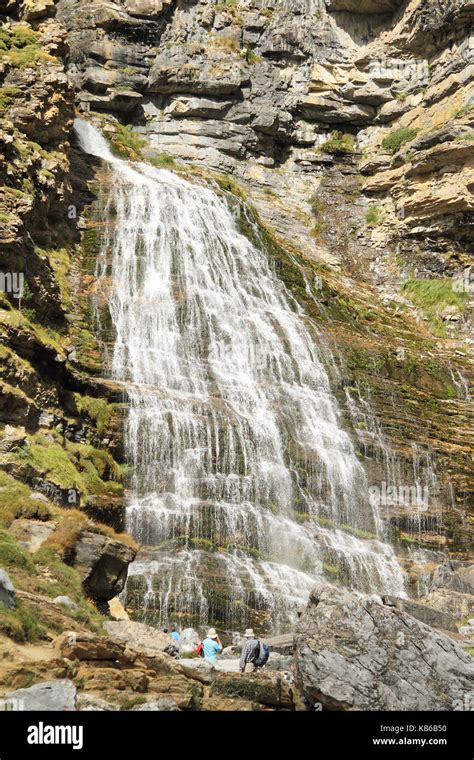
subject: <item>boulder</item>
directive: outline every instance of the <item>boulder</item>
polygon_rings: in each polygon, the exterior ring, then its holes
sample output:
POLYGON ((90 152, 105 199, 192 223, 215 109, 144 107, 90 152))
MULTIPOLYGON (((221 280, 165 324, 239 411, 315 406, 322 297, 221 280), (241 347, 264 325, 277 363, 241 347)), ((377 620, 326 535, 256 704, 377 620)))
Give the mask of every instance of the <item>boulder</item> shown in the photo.
POLYGON ((180 709, 174 700, 170 698, 161 698, 161 699, 149 701, 143 704, 137 705, 131 708, 131 711, 180 711, 180 709))
POLYGON ((78 610, 78 606, 69 596, 61 595, 53 599, 53 603, 59 605, 63 605, 70 609, 70 610, 74 611, 78 610))
POLYGON ((455 561, 449 561, 435 570, 432 576, 430 586, 430 591, 440 588, 447 588, 460 593, 467 594, 474 594, 474 565, 467 566, 455 561))
POLYGON ((456 621, 463 619, 474 613, 474 595, 456 592, 449 589, 439 588, 422 597, 419 601, 449 615, 456 621))
POLYGON ((118 597, 114 597, 113 599, 109 600, 108 605, 110 616, 115 620, 128 620, 130 619, 128 614, 122 603, 118 597))
POLYGON ((220 655, 220 659, 222 660, 239 658, 241 651, 241 645, 237 646, 232 645, 224 648, 220 655))
POLYGON ((181 654, 185 653, 189 653, 193 652, 198 645, 201 640, 199 633, 192 628, 187 628, 180 631, 179 650, 181 654))
POLYGON ((78 694, 77 703, 77 709, 81 711, 117 711, 121 708, 119 706, 109 702, 102 698, 94 694, 86 693, 78 694))
POLYGON ((154 18, 160 16, 169 8, 173 1, 174 0, 124 0, 124 6, 130 15, 142 18, 154 18))
POLYGON ((118 662, 123 665, 127 665, 134 661, 135 657, 130 651, 126 649, 126 645, 104 636, 98 636, 92 633, 84 632, 66 631, 57 638, 54 643, 56 648, 59 649, 62 656, 70 660, 91 661, 105 661, 118 662))
POLYGON ((292 692, 287 682, 278 673, 239 674, 221 672, 217 674, 211 686, 210 697, 216 697, 220 696, 254 702, 271 707, 293 709, 293 703, 292 692))
POLYGON ((100 533, 84 530, 77 541, 74 563, 75 568, 80 572, 85 590, 96 601, 105 602, 116 596, 123 590, 127 575, 128 566, 135 558, 136 550, 130 546, 100 533))
POLYGON ((376 597, 359 594, 321 582, 312 591, 308 604, 299 621, 296 634, 295 683, 310 705, 321 704, 325 709, 349 711, 366 710, 450 710, 474 688, 474 660, 459 647, 451 638, 420 622, 402 610, 384 605, 376 597))
POLYGON ((254 703, 245 700, 228 698, 220 696, 218 697, 206 697, 202 701, 201 706, 201 710, 205 711, 220 712, 237 712, 244 711, 253 712, 258 708, 254 703))
POLYGON ((180 668, 180 672, 189 678, 208 684, 211 683, 215 675, 216 671, 213 665, 201 658, 177 659, 177 664, 180 668))
POLYGON ((451 615, 446 612, 435 609, 425 604, 416 601, 389 596, 384 596, 383 599, 384 604, 395 607, 400 610, 405 612, 428 625, 441 630, 456 632, 457 628, 454 620, 451 615))
MULTIPOLYGON (((2 431, 0 439, 0 454, 5 454, 17 450, 24 445, 26 438, 26 433, 24 428, 20 427, 14 427, 7 424, 2 431)), ((5 136, 7 139, 2 139, 3 136, 0 136, 0 144, 3 143, 3 148, 8 141, 6 134, 5 136)))
POLYGON ((195 680, 187 678, 182 674, 176 673, 172 674, 159 674, 150 680, 148 686, 148 692, 154 694, 155 699, 168 698, 173 700, 176 704, 178 708, 186 710, 192 709, 196 709, 197 704, 203 692, 203 686, 195 680))
POLYGON ((128 620, 121 620, 119 621, 108 621, 103 624, 104 630, 114 639, 124 643, 136 650, 141 651, 148 655, 156 653, 165 653, 176 657, 178 653, 178 647, 168 634, 162 632, 151 626, 141 623, 128 620))
POLYGON ((27 711, 72 711, 76 710, 76 698, 77 694, 75 685, 71 680, 65 679, 56 680, 40 683, 27 688, 19 689, 8 694, 6 701, 7 709, 27 711))
POLYGON ((289 673, 292 663, 292 655, 280 655, 275 652, 271 652, 269 658, 265 667, 265 671, 277 671, 289 673))
POLYGON ((284 634, 272 637, 267 637, 262 639, 263 643, 267 644, 270 648, 272 653, 277 653, 281 655, 292 655, 294 651, 294 633, 289 634, 284 634))
POLYGON ((16 605, 16 592, 8 574, 4 569, 0 568, 0 607, 4 606, 10 609, 15 609, 16 605))
POLYGON ((54 14, 56 0, 22 0, 21 9, 22 19, 26 21, 31 21, 46 17, 54 14))

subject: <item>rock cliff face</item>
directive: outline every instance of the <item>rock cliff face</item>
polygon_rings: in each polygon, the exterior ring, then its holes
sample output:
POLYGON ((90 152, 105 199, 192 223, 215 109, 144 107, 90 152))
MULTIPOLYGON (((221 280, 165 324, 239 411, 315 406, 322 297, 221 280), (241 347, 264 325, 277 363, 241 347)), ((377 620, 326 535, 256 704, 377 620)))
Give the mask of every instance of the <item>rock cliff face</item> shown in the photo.
MULTIPOLYGON (((88 3, 84 13, 77 13, 77 3, 59 0, 56 16, 68 31, 68 69, 81 110, 96 112, 132 158, 135 154, 123 124, 148 142, 142 154, 179 166, 216 170, 240 183, 226 188, 241 191, 282 245, 298 252, 307 276, 316 283, 317 309, 303 286, 292 290, 324 327, 345 363, 341 400, 349 403, 348 416, 375 484, 391 480, 380 463, 387 454, 362 407, 355 413, 359 395, 370 402, 397 457, 400 483, 409 484, 430 482, 434 499, 424 515, 391 506, 390 519, 408 540, 415 522, 428 546, 438 551, 447 540, 451 550, 463 552, 469 540, 467 516, 472 492, 469 387, 473 376, 470 362, 472 218, 472 50, 470 34, 472 7, 456 0, 434 5, 417 0, 411 2, 237 1, 88 3)), ((281 267, 281 276, 295 287, 293 268, 281 267)))
POLYGON ((69 139, 74 111, 74 92, 63 61, 68 52, 66 33, 52 18, 54 2, 0 3, 3 25, 0 31, 0 195, 1 215, 0 236, 2 284, 0 316, 1 453, 0 486, 0 566, 8 572, 17 604, 0 604, 0 632, 18 641, 45 639, 62 625, 79 620, 94 627, 98 614, 94 604, 104 604, 123 589, 128 565, 136 554, 136 545, 127 535, 123 540, 113 529, 123 530, 121 428, 121 403, 108 403, 112 399, 121 401, 121 394, 105 384, 98 388, 95 376, 101 372, 101 358, 91 331, 88 296, 79 292, 77 284, 85 272, 83 260, 75 251, 78 215, 83 202, 73 185, 81 187, 80 168, 73 177, 69 139))
MULTIPOLYGON (((429 488, 428 507, 389 494, 382 502, 398 554, 410 577, 410 590, 456 622, 472 614, 472 590, 452 578, 468 562, 472 536, 472 365, 471 361, 473 133, 472 3, 453 0, 155 0, 0 0, 0 242, 3 283, 0 307, 0 426, 0 561, 16 591, 17 609, 0 605, 0 630, 19 641, 51 635, 59 627, 96 626, 98 613, 87 598, 102 605, 121 588, 136 547, 124 536, 122 419, 126 400, 123 389, 108 380, 90 306, 98 244, 103 225, 99 186, 110 179, 76 148, 71 130, 75 107, 100 123, 118 151, 132 160, 140 157, 221 187, 240 216, 242 232, 254 234, 248 218, 257 221, 283 281, 319 327, 336 360, 327 367, 345 418, 378 495, 385 485, 429 488), (51 601, 62 594, 70 595, 80 610, 75 612, 51 601), (21 300, 15 276, 20 272, 25 279, 21 300)), ((227 685, 205 692, 209 705, 226 702, 227 685)), ((193 704, 194 690, 184 687, 187 708, 193 704)), ((125 683, 137 691, 143 675, 125 683)), ((375 608, 385 620, 390 608, 375 608)), ((329 695, 330 704, 347 702, 329 695)))

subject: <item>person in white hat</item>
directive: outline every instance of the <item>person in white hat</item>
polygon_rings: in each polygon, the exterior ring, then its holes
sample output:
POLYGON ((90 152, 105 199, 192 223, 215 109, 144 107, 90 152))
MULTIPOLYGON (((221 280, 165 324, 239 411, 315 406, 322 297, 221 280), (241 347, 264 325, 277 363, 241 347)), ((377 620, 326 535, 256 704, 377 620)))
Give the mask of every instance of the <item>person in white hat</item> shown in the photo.
POLYGON ((218 635, 214 628, 210 628, 207 633, 206 637, 202 643, 203 647, 203 651, 205 660, 214 665, 217 661, 217 655, 221 652, 223 648, 218 635))
POLYGON ((247 672, 253 672, 257 669, 255 662, 259 656, 260 650, 260 643, 258 639, 251 628, 245 630, 244 636, 246 640, 242 648, 241 656, 239 666, 240 673, 247 672))

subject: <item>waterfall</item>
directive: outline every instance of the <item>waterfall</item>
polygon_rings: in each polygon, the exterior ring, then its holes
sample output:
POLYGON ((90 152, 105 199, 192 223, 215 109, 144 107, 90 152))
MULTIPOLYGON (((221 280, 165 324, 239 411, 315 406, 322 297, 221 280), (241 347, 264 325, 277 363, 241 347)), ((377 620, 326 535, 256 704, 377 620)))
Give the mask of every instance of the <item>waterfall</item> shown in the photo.
POLYGON ((130 403, 126 428, 126 449, 131 471, 127 508, 128 528, 143 546, 137 561, 130 568, 127 603, 145 620, 161 625, 171 620, 184 624, 215 623, 231 630, 251 623, 263 630, 284 630, 305 602, 315 579, 323 574, 358 589, 404 595, 404 576, 389 544, 383 541, 383 528, 377 506, 371 503, 365 472, 344 429, 317 344, 307 326, 307 317, 278 277, 266 252, 257 248, 241 232, 225 198, 206 185, 192 183, 171 172, 142 163, 131 164, 114 156, 99 131, 86 121, 76 119, 76 129, 82 149, 108 162, 113 173, 106 212, 114 219, 103 239, 96 275, 109 283, 108 302, 116 338, 109 366, 112 377, 126 384, 130 403))

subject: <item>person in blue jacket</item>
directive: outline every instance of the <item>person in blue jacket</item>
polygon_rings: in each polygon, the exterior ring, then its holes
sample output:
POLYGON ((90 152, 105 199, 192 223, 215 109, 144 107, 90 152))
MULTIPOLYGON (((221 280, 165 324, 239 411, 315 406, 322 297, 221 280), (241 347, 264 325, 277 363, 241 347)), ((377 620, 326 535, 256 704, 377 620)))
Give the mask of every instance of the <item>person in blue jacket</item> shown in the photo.
POLYGON ((180 639, 180 635, 178 631, 177 631, 175 627, 174 626, 171 630, 171 634, 170 635, 172 639, 178 642, 180 639))
POLYGON ((217 662, 217 655, 221 652, 223 648, 218 635, 214 628, 210 628, 205 639, 203 641, 203 647, 204 657, 207 662, 214 664, 217 662))

